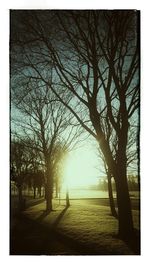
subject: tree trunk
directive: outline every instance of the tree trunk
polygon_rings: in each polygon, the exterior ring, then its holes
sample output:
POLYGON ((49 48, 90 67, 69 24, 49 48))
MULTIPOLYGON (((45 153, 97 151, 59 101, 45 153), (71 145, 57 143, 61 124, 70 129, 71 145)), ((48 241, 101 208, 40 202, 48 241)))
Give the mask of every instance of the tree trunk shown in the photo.
POLYGON ((32 187, 34 188, 34 195, 33 196, 35 200, 36 197, 36 186, 32 187))
POLYGON ((69 193, 68 188, 66 191, 66 207, 69 207, 70 206, 69 193))
POLYGON ((53 210, 52 203, 52 197, 50 193, 50 192, 47 193, 46 206, 46 210, 47 212, 51 212, 53 210))
POLYGON ((111 179, 111 175, 109 171, 107 172, 108 184, 108 189, 109 199, 111 212, 112 216, 116 217, 117 219, 118 215, 115 208, 115 204, 113 196, 113 193, 111 179))
POLYGON ((22 187, 20 184, 18 187, 18 205, 19 211, 23 210, 25 205, 24 204, 22 192, 22 187))
POLYGON ((59 206, 61 202, 61 197, 60 190, 60 186, 59 189, 59 206))
POLYGON ((131 204, 130 199, 127 180, 126 170, 125 165, 123 169, 123 162, 122 160, 122 164, 118 164, 117 167, 117 173, 115 178, 117 195, 118 212, 119 230, 118 232, 120 237, 124 239, 128 239, 132 237, 134 234, 134 230, 132 216, 131 204))
POLYGON ((55 198, 58 198, 58 192, 59 188, 58 185, 58 181, 56 179, 55 186, 55 198))
POLYGON ((19 203, 22 202, 22 186, 19 186, 18 189, 18 191, 19 203))
POLYGON ((46 186, 47 188, 46 184, 45 182, 44 189, 44 197, 46 201, 47 191, 47 190, 46 186))
POLYGON ((46 211, 49 212, 53 210, 52 203, 52 191, 51 187, 47 182, 46 191, 45 189, 46 193, 46 211))
POLYGON ((30 196, 30 189, 28 184, 28 196, 30 196))
POLYGON ((34 187, 34 193, 33 197, 35 200, 36 196, 36 187, 34 187))
POLYGON ((38 189, 39 198, 41 198, 42 197, 41 192, 41 186, 39 186, 38 189))
POLYGON ((52 203, 53 187, 53 183, 52 174, 50 169, 48 166, 47 170, 47 174, 46 175, 47 179, 46 188, 45 193, 46 191, 46 211, 49 212, 53 210, 52 203))

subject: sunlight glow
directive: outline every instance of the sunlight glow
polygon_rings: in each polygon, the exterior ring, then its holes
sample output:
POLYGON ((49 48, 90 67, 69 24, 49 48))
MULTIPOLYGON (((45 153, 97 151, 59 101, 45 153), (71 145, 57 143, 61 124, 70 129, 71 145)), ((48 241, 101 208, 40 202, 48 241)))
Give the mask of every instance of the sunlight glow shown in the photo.
POLYGON ((98 170, 96 164, 97 166, 97 157, 93 150, 86 149, 84 148, 80 149, 76 151, 69 154, 68 155, 65 165, 64 170, 64 182, 63 186, 65 186, 69 188, 81 187, 86 187, 90 185, 93 185, 98 183, 98 170))

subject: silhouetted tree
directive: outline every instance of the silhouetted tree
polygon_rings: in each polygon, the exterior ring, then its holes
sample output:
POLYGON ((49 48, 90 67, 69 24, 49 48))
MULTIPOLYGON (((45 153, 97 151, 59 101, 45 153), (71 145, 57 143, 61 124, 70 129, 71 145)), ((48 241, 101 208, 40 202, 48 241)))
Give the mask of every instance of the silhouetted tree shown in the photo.
MULTIPOLYGON (((138 155, 137 148, 137 138, 136 136, 137 132, 135 128, 137 128, 137 121, 133 120, 131 124, 133 124, 135 125, 131 127, 128 133, 128 140, 126 149, 127 165, 127 170, 129 170, 131 168, 137 171, 137 159, 138 155)), ((106 174, 108 182, 108 190, 110 205, 111 212, 114 217, 118 217, 115 207, 115 203, 113 197, 112 179, 114 179, 110 169, 109 169, 104 156, 100 149, 98 149, 98 153, 99 157, 103 163, 105 171, 104 174, 106 174)), ((103 122, 102 124, 103 130, 107 136, 107 140, 111 142, 112 142, 112 155, 115 162, 116 156, 116 150, 117 142, 116 135, 114 135, 114 132, 112 128, 109 124, 109 120, 106 118, 103 122)))
MULTIPOLYGON (((47 88, 40 90, 40 83, 36 81, 28 84, 29 91, 28 94, 25 88, 24 91, 22 86, 21 88, 22 90, 19 89, 13 90, 13 103, 20 112, 20 113, 24 115, 24 121, 22 117, 18 122, 24 133, 29 142, 32 142, 32 148, 35 148, 41 155, 42 160, 44 163, 46 174, 45 172, 46 180, 46 199, 47 203, 46 210, 51 212, 52 208, 53 180, 54 163, 55 159, 56 149, 56 145, 59 140, 60 133, 63 132, 66 127, 66 122, 64 119, 64 109, 58 103, 55 99, 50 97, 50 94, 47 88)), ((34 182, 34 192, 37 186, 37 169, 34 168, 34 182)))
POLYGON ((18 199, 19 205, 18 203, 19 210, 22 210, 24 207, 24 201, 22 193, 23 185, 25 184, 28 170, 31 164, 31 158, 29 153, 27 149, 22 143, 17 140, 13 140, 11 144, 11 180, 15 181, 18 191, 18 199))
POLYGON ((33 82, 29 81, 28 86, 28 90, 23 84, 19 87, 12 88, 12 102, 13 104, 19 112, 20 118, 16 119, 12 122, 17 126, 17 132, 18 138, 22 138, 22 142, 24 142, 23 137, 21 137, 21 133, 28 142, 28 147, 33 156, 33 160, 39 160, 34 162, 33 163, 33 172, 32 177, 34 176, 33 186, 34 188, 34 198, 37 186, 38 170, 39 166, 37 162, 41 160, 42 162, 43 170, 45 170, 45 176, 46 206, 46 210, 51 212, 52 208, 52 203, 54 183, 59 185, 59 180, 60 176, 59 167, 60 161, 62 157, 66 147, 73 146, 73 142, 75 144, 79 129, 75 128, 73 137, 71 134, 73 128, 69 129, 70 114, 68 114, 66 110, 62 104, 53 96, 47 86, 41 88, 41 83, 36 80, 33 82), (65 131, 67 128, 67 135, 65 138, 65 131), (35 153, 34 155, 32 149, 33 149, 35 153), (63 142, 60 144, 61 140, 63 142))

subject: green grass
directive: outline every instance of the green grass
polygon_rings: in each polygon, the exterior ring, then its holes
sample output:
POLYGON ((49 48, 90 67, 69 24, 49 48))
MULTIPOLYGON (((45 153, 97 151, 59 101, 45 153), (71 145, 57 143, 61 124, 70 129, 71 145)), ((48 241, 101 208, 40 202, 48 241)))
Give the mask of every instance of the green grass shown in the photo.
MULTIPOLYGON (((23 213, 30 218, 35 220, 49 227, 55 224, 55 228, 60 234, 65 236, 78 242, 88 248, 89 247, 93 249, 97 252, 100 250, 105 249, 105 252, 109 254, 122 254, 127 255, 134 254, 125 243, 121 239, 116 238, 118 227, 118 221, 110 215, 110 210, 108 206, 103 206, 95 204, 89 203, 85 200, 73 200, 70 207, 62 214, 61 214, 64 209, 64 205, 60 205, 54 204, 54 211, 44 217, 43 211, 45 208, 45 202, 38 205, 29 208, 23 213), (55 221, 59 219, 56 227, 55 221)), ((139 213, 137 210, 133 210, 133 216, 134 224, 135 228, 139 229, 139 213)))

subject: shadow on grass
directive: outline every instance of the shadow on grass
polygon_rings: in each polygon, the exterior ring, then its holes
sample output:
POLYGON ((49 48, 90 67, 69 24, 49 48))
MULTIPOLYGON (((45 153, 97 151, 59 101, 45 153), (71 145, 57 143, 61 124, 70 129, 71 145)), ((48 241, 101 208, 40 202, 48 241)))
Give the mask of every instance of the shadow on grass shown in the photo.
MULTIPOLYGON (((68 208, 69 207, 65 207, 63 211, 62 209, 62 211, 58 216, 54 222, 52 226, 53 227, 55 228, 58 224, 64 215, 68 208)), ((52 211, 53 212, 57 210, 54 210, 50 211, 44 210, 42 214, 36 219, 36 221, 40 221, 39 222, 43 220, 46 216, 50 215, 52 211)))
POLYGON ((40 221, 39 222, 43 220, 46 216, 50 214, 52 212, 44 210, 40 216, 36 219, 36 221, 40 221))
POLYGON ((45 201, 45 198, 38 198, 40 199, 35 199, 35 201, 30 201, 32 202, 28 201, 27 201, 25 209, 26 208, 28 208, 36 205, 41 203, 45 201))
MULTIPOLYGON (((51 226, 52 227, 47 228, 50 236, 53 237, 66 246, 70 246, 69 247, 78 254, 75 255, 103 255, 107 254, 105 248, 104 249, 102 248, 98 251, 94 249, 93 250, 93 246, 85 246, 84 244, 73 238, 61 233, 61 232, 57 230, 57 226, 65 214, 69 206, 66 206, 57 217, 51 226)), ((35 220, 39 222, 43 219, 48 215, 51 213, 49 212, 44 211, 40 216, 40 217, 35 220)), ((108 253, 109 256, 109 254, 113 255, 113 253, 108 253)), ((43 225, 39 223, 39 225, 43 226, 43 225)), ((70 255, 69 253, 68 255, 70 255)), ((46 227, 45 228, 46 230, 46 227)))
POLYGON ((9 207, 10 213, 10 217, 12 218, 16 216, 17 215, 18 217, 21 213, 23 211, 29 208, 30 207, 37 205, 45 201, 45 198, 31 199, 31 196, 30 198, 26 197, 24 197, 23 201, 23 205, 21 206, 24 206, 20 208, 19 205, 18 200, 18 196, 11 196, 10 199, 10 209, 9 207))
MULTIPOLYGON (((13 239, 15 243, 12 242, 11 250, 11 254, 19 254, 23 253, 26 255, 34 254, 37 255, 42 254, 47 255, 51 255, 49 247, 55 241, 57 244, 55 248, 57 254, 51 254, 53 255, 74 255, 72 254, 79 255, 124 255, 123 253, 121 254, 117 251, 115 252, 110 248, 109 250, 102 246, 97 250, 93 245, 86 245, 78 240, 71 237, 58 231, 57 226, 67 211, 68 207, 65 207, 62 211, 57 217, 54 222, 51 226, 47 227, 42 224, 42 220, 51 213, 45 211, 34 221, 23 215, 22 216, 24 223, 20 227, 21 230, 18 231, 18 238, 16 238, 16 232, 12 234, 14 235, 13 239), (20 242, 22 242, 22 235, 20 239, 20 231, 22 231, 22 227, 25 230, 24 235, 25 239, 24 242, 24 246, 19 250, 20 246, 20 242), (59 244, 63 245, 66 250, 64 254, 60 251, 58 243, 59 244), (37 236, 38 234, 41 244, 37 249, 36 245, 38 241, 37 236), (34 232, 34 235, 31 234, 34 232), (31 240, 32 238, 32 242, 30 242, 31 240), (17 249, 17 253, 15 252, 17 249), (41 238, 44 237, 44 239, 41 238), (34 231, 35 228, 35 233, 34 231)), ((132 240, 125 242, 128 246, 134 253, 134 255, 139 255, 140 253, 138 233, 137 231, 137 237, 132 240)), ((17 228, 18 230, 18 225, 17 228)))
MULTIPOLYGON (((101 248, 99 251, 93 249, 93 246, 86 246, 82 243, 77 240, 72 238, 67 235, 62 234, 61 232, 57 230, 57 226, 65 214, 69 206, 66 206, 57 217, 51 226, 52 227, 47 228, 50 236, 53 237, 66 246, 70 246, 69 247, 78 254, 75 255, 101 255, 106 254, 106 250, 101 248)), ((41 221, 48 215, 52 212, 48 212, 44 211, 40 217, 35 220, 39 222, 41 221)), ((114 253, 107 253, 112 255, 114 253)), ((39 225, 43 226, 43 225, 39 223, 39 225)), ((45 228, 46 230, 46 227, 45 228)), ((65 254, 66 256, 66 253, 65 254)))
MULTIPOLYGON (((105 246, 101 246, 98 250, 92 245, 86 245, 78 240, 68 236, 69 235, 63 234, 57 230, 57 225, 65 213, 67 209, 65 208, 58 217, 56 221, 52 227, 47 227, 40 223, 30 219, 26 216, 22 216, 22 220, 19 221, 19 226, 20 227, 16 226, 17 231, 13 232, 11 241, 10 252, 11 255, 125 255, 111 249, 105 248, 105 246), (60 250, 60 245, 63 246, 64 251, 60 250), (50 251, 52 247, 52 252, 50 251)), ((138 251, 134 251, 134 255, 140 254, 136 252, 138 251)))
MULTIPOLYGON (((65 235, 60 233, 55 229, 51 227, 47 227, 40 223, 32 220, 23 214, 19 216, 19 222, 16 226, 14 231, 11 232, 10 251, 10 255, 90 255, 101 254, 95 252, 92 248, 90 249, 85 246, 76 240, 72 239, 65 235)), ((67 209, 65 208, 55 223, 55 228, 58 223, 67 209)), ((106 255, 106 250, 105 253, 106 255)))
POLYGON ((54 222, 52 226, 54 229, 55 229, 62 218, 66 212, 69 207, 70 206, 66 206, 64 209, 58 216, 54 222))

